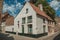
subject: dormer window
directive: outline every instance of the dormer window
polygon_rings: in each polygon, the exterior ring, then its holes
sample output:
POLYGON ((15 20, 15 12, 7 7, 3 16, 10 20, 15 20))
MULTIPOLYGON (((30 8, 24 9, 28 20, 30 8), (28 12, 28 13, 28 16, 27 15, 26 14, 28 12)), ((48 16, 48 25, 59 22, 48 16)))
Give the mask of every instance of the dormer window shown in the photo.
POLYGON ((26 10, 26 13, 28 13, 28 7, 26 10))

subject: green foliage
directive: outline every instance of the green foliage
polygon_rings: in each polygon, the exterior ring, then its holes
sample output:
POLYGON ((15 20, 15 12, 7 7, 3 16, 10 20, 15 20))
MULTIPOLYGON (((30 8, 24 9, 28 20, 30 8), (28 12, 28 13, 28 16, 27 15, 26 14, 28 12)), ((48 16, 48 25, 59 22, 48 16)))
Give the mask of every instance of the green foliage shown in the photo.
POLYGON ((38 2, 34 3, 37 7, 39 5, 37 4, 42 4, 45 12, 53 19, 54 19, 55 15, 55 10, 50 6, 49 5, 46 1, 47 0, 38 0, 36 1, 38 2))
POLYGON ((46 4, 48 3, 44 0, 36 0, 38 1, 34 4, 37 6, 39 4, 43 4, 44 6, 48 6, 46 4))

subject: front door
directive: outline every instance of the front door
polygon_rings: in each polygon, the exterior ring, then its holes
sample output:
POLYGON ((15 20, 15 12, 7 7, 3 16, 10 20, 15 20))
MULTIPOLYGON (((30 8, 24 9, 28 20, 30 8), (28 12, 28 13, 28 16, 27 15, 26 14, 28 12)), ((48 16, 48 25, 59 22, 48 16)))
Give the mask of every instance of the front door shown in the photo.
POLYGON ((28 33, 31 34, 32 34, 32 25, 30 25, 32 24, 28 25, 28 33))
POLYGON ((22 33, 24 33, 24 25, 22 25, 22 33))

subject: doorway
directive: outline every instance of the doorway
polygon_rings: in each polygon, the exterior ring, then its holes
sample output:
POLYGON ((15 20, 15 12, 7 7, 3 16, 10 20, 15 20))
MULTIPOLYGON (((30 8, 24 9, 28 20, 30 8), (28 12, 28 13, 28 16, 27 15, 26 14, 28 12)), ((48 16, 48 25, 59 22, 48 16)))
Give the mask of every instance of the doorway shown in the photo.
POLYGON ((32 24, 29 24, 28 27, 28 33, 31 34, 32 34, 32 24))

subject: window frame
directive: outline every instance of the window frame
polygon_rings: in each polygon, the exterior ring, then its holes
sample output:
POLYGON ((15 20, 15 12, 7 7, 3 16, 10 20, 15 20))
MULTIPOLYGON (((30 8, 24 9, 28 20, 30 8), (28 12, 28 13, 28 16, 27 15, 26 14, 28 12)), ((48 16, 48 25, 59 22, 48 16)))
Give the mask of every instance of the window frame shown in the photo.
POLYGON ((23 17, 22 20, 22 24, 25 24, 26 20, 26 17, 23 17))
POLYGON ((32 23, 32 16, 28 16, 27 19, 27 23, 32 23))
POLYGON ((28 13, 28 8, 26 8, 26 13, 28 13))

